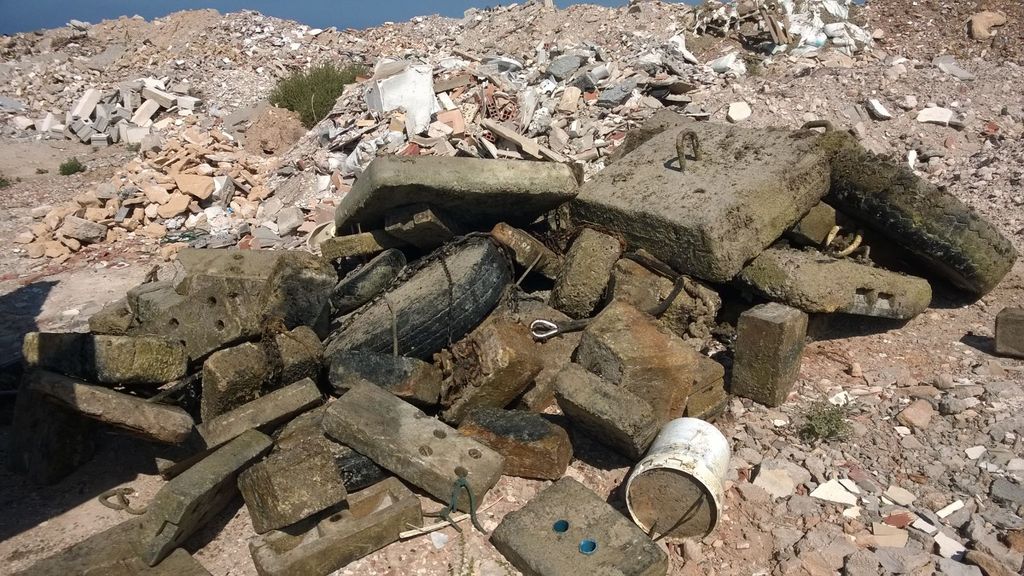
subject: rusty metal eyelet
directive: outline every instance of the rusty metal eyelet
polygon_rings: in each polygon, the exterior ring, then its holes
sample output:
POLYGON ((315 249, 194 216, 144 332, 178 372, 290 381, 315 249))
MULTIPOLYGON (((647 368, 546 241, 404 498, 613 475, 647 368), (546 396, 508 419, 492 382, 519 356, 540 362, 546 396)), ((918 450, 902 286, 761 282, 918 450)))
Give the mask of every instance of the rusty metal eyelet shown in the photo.
POLYGON ((679 164, 679 168, 680 172, 685 172, 686 157, 685 152, 685 146, 687 139, 690 142, 694 160, 701 160, 701 152, 698 137, 695 131, 691 129, 684 129, 679 132, 676 139, 676 151, 679 164))

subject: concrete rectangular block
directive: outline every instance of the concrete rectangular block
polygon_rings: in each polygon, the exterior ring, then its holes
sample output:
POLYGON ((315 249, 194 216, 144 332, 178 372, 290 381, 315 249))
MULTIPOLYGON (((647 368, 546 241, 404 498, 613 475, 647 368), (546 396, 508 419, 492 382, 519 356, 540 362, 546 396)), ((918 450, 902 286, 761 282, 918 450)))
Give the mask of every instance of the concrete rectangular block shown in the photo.
POLYGON ((123 123, 118 125, 119 129, 123 129, 121 138, 126 144, 133 145, 141 145, 143 139, 151 133, 151 129, 148 127, 143 127, 123 123))
POLYGON ((141 518, 138 533, 141 544, 141 557, 148 565, 155 566, 214 516, 238 493, 236 483, 238 474, 271 449, 272 441, 268 436, 251 429, 233 440, 164 485, 149 504, 141 518))
POLYGON ((328 357, 329 369, 329 381, 335 393, 341 395, 359 383, 369 383, 377 386, 412 404, 423 407, 435 406, 439 402, 442 380, 441 371, 430 363, 418 359, 366 351, 352 350, 336 350, 328 357))
POLYGON ((183 345, 172 340, 150 336, 132 336, 98 335, 83 333, 49 333, 31 332, 26 335, 23 341, 22 354, 27 367, 48 370, 87 380, 105 384, 127 385, 164 384, 186 376, 188 359, 183 345))
POLYGON ((574 479, 566 477, 543 490, 523 507, 507 515, 491 535, 491 542, 511 564, 526 576, 551 576, 569 574, 602 574, 628 576, 664 576, 668 570, 668 556, 629 519, 616 510, 601 497, 574 479))
POLYGON ((244 404, 228 412, 223 413, 198 425, 197 430, 205 441, 207 446, 213 448, 229 441, 248 430, 270 428, 320 404, 322 400, 321 394, 314 381, 306 378, 244 404))
POLYGON ((511 250, 517 263, 524 269, 532 267, 532 271, 536 272, 551 280, 556 279, 563 265, 563 258, 525 231, 502 222, 495 225, 491 232, 491 236, 502 245, 511 250))
POLYGON ((749 261, 801 219, 830 190, 829 150, 820 143, 822 135, 809 131, 796 132, 780 129, 754 129, 724 124, 676 121, 675 127, 659 133, 610 165, 582 187, 579 196, 570 206, 574 222, 620 232, 632 250, 643 248, 679 272, 714 282, 728 282, 749 261), (677 157, 676 144, 683 130, 694 134, 703 153, 695 159, 689 138, 683 138, 687 157, 684 170, 677 157))
POLYGON ((274 336, 275 350, 276 355, 279 359, 280 374, 278 380, 283 383, 292 383, 307 378, 318 380, 323 362, 323 347, 319 337, 313 329, 307 326, 300 326, 290 331, 281 333, 274 336))
POLYGON ((999 312, 995 321, 995 349, 997 354, 1015 357, 1024 358, 1024 309, 1008 307, 999 312))
POLYGON ((83 575, 126 576, 210 576, 209 572, 183 548, 176 549, 157 565, 150 567, 139 558, 140 548, 137 533, 139 524, 138 519, 130 519, 89 537, 58 553, 37 562, 28 569, 17 574, 21 576, 60 576, 83 575))
POLYGON ((346 508, 338 507, 286 531, 273 531, 252 538, 248 545, 259 576, 323 575, 332 573, 348 564, 396 541, 402 531, 422 525, 422 513, 418 498, 397 479, 391 478, 349 496, 346 508))
POLYGON ((821 247, 836 224, 836 209, 824 202, 820 202, 813 207, 786 233, 786 237, 803 246, 812 246, 821 247))
POLYGON ((452 373, 442 384, 442 404, 445 408, 441 417, 447 422, 457 424, 470 411, 478 407, 504 408, 523 392, 541 370, 542 366, 537 354, 538 345, 531 336, 527 327, 508 318, 500 310, 492 315, 463 339, 452 346, 450 350, 452 373))
MULTIPOLYGON (((716 324, 716 318, 722 304, 721 298, 713 288, 697 280, 686 277, 682 279, 682 288, 661 315, 656 321, 684 340, 694 338, 705 340, 711 336, 711 330, 716 324)), ((608 288, 608 299, 626 302, 643 311, 653 310, 662 305, 674 289, 674 281, 653 272, 631 259, 623 258, 615 262, 608 288)))
POLYGON ((622 246, 618 239, 612 236, 586 228, 575 239, 567 252, 564 263, 552 290, 550 300, 551 306, 574 318, 583 318, 590 317, 603 297, 615 263, 622 254, 622 246))
POLYGON ((839 312, 904 320, 912 318, 927 309, 933 293, 928 282, 924 279, 862 264, 849 259, 836 259, 815 251, 802 251, 786 248, 770 248, 749 263, 738 276, 740 282, 769 299, 784 303, 809 313, 828 313, 839 312))
POLYGON ((44 370, 34 370, 27 377, 26 384, 30 390, 43 395, 49 400, 87 417, 117 428, 125 430, 139 437, 158 442, 172 444, 181 444, 190 438, 193 432, 193 421, 190 415, 179 407, 161 404, 99 386, 90 385, 82 381, 44 370))
POLYGON ((779 303, 769 303, 754 307, 741 314, 737 326, 736 350, 730 390, 732 394, 745 397, 772 407, 781 405, 787 398, 798 376, 806 337, 807 315, 799 310, 779 303))
POLYGON ((433 250, 451 239, 459 233, 459 228, 450 217, 441 210, 426 204, 419 203, 394 209, 386 213, 384 229, 386 233, 422 250, 433 250))
POLYGON ((577 190, 577 181, 569 165, 544 162, 528 162, 435 156, 383 156, 375 159, 357 181, 350 192, 343 197, 336 211, 336 227, 340 231, 359 223, 365 229, 379 228, 383 223, 385 213, 397 207, 415 203, 426 203, 443 210, 460 220, 458 224, 471 228, 489 227, 502 221, 515 225, 529 224, 537 217, 575 197, 577 190))
POLYGON ((74 119, 87 119, 91 117, 102 96, 102 92, 96 89, 91 88, 86 90, 73 107, 71 111, 71 117, 74 119))
POLYGON ((665 328, 658 326, 650 316, 623 302, 614 301, 598 314, 584 331, 576 355, 577 363, 644 400, 652 407, 654 415, 660 424, 681 415, 677 410, 683 406, 690 393, 698 360, 699 353, 665 328))
POLYGON ((156 114, 160 107, 156 101, 152 100, 147 100, 137 107, 130 120, 131 123, 137 126, 144 127, 149 127, 152 122, 152 117, 156 114))
POLYGON ((530 478, 557 480, 563 476, 572 459, 573 449, 565 429, 553 423, 543 416, 532 412, 494 408, 478 408, 468 413, 458 428, 460 433, 473 438, 490 447, 504 457, 503 475, 530 478))
POLYGON ((650 404, 622 387, 616 386, 576 364, 569 364, 557 375, 555 394, 559 407, 572 424, 614 450, 635 461, 641 458, 659 431, 659 426, 650 404))
POLYGON ((405 242, 380 230, 355 234, 342 235, 324 240, 320 246, 321 253, 326 260, 331 261, 343 258, 367 256, 371 256, 392 248, 406 246, 405 242))
POLYGON ((24 475, 33 483, 39 485, 49 485, 57 482, 91 459, 95 449, 94 438, 95 423, 72 411, 48 402, 43 395, 24 387, 19 390, 15 404, 11 431, 8 464, 13 472, 24 475))
POLYGON ((175 96, 169 93, 154 87, 144 86, 141 91, 141 95, 143 99, 154 101, 161 107, 166 108, 171 108, 175 102, 175 96))
POLYGON ((240 475, 238 485, 249 511, 254 529, 258 534, 291 525, 325 509, 344 501, 347 494, 342 475, 331 453, 312 443, 301 443, 286 450, 276 451, 262 461, 252 466, 240 475))
POLYGON ((723 365, 701 354, 698 364, 694 384, 682 415, 689 417, 712 420, 721 414, 725 409, 728 397, 724 387, 724 379, 725 371, 723 365))
MULTIPOLYGON (((483 497, 494 485, 501 475, 503 460, 499 454, 481 443, 461 435, 457 431, 378 387, 368 384, 358 384, 329 406, 323 418, 324 430, 328 435, 370 458, 381 466, 445 503, 451 499, 453 485, 459 477, 466 479, 478 503, 483 501, 483 497)), ((463 490, 458 501, 459 509, 468 510, 468 498, 463 490)))
MULTIPOLYGON (((262 347, 253 343, 245 343, 234 347, 215 352, 203 364, 203 378, 201 404, 201 416, 204 423, 256 399, 262 392, 265 380, 269 377, 270 371, 269 358, 262 347)), ((209 428, 203 425, 199 431, 209 428)))

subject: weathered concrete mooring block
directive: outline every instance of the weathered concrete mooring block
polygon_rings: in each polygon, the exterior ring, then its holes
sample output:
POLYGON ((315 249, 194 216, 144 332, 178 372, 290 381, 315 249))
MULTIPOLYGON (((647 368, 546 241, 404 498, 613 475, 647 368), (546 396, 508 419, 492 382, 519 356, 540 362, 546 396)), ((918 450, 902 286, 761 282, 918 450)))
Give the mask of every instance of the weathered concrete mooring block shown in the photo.
POLYGON ((362 491, 349 495, 346 508, 339 507, 299 525, 287 532, 273 531, 252 538, 249 543, 251 555, 260 576, 308 576, 329 574, 358 559, 397 541, 402 531, 422 525, 422 514, 418 498, 397 479, 390 478, 362 491))
POLYGON ((280 360, 279 364, 280 372, 278 379, 281 383, 291 383, 307 378, 317 380, 320 374, 323 358, 323 347, 320 339, 312 328, 305 326, 299 326, 294 329, 274 336, 274 344, 276 355, 280 360))
POLYGON ((385 232, 397 238, 422 250, 433 250, 453 238, 458 233, 459 228, 450 217, 441 210, 426 204, 414 204, 391 210, 385 214, 385 232))
POLYGON ((94 422, 72 411, 48 402, 43 395, 24 386, 18 392, 11 429, 9 467, 13 472, 27 476, 30 481, 39 485, 49 485, 57 482, 91 459, 94 452, 94 422))
MULTIPOLYGON (((722 303, 719 295, 710 287, 696 280, 684 277, 681 289, 657 320, 661 324, 683 339, 696 338, 701 340, 709 338, 722 303)), ((609 300, 621 300, 643 311, 649 311, 661 306, 674 289, 674 282, 649 270, 631 259, 623 258, 615 263, 609 285, 609 300)))
POLYGON ((270 377, 270 362, 262 346, 252 343, 244 343, 237 346, 215 352, 203 364, 201 411, 202 421, 207 422, 220 415, 255 399, 261 394, 265 384, 270 377))
POLYGON ((516 263, 525 268, 530 268, 534 271, 552 280, 556 279, 563 265, 562 257, 547 247, 527 232, 504 223, 497 223, 491 231, 491 236, 500 244, 512 251, 516 263))
POLYGON ((1016 357, 1024 359, 1024 309, 1008 307, 999 312, 995 321, 995 349, 997 354, 1016 357))
POLYGON ((729 281, 747 262, 784 233, 821 200, 829 188, 829 151, 820 145, 821 135, 808 131, 796 132, 780 129, 753 129, 714 123, 687 123, 684 127, 665 130, 616 161, 583 186, 577 199, 570 206, 574 221, 621 233, 631 249, 643 248, 678 271, 709 281, 729 281), (684 169, 679 163, 675 143, 683 130, 692 132, 699 141, 699 160, 693 157, 689 138, 685 138, 687 158, 684 169))
POLYGON ((270 428, 320 404, 322 396, 315 383, 311 379, 307 378, 249 402, 200 424, 196 428, 209 448, 219 446, 239 436, 246 431, 262 428, 270 428))
POLYGON ((650 316, 623 302, 614 301, 598 314, 584 331, 576 355, 576 361, 582 366, 643 399, 650 405, 657 420, 663 423, 681 414, 692 387, 699 353, 665 328, 658 326, 650 316))
POLYGON ((553 307, 574 318, 585 318, 590 316, 603 297, 614 265, 621 255, 622 247, 618 239, 586 227, 575 239, 567 252, 564 263, 551 294, 550 302, 553 307))
POLYGON ((249 430, 164 485, 149 504, 140 521, 139 536, 142 548, 141 556, 148 565, 153 566, 160 562, 192 534, 220 511, 237 493, 236 479, 238 474, 272 447, 272 440, 260 432, 249 430))
POLYGON ((735 346, 735 355, 730 392, 769 406, 779 406, 785 401, 798 376, 806 337, 807 315, 799 310, 777 303, 769 303, 753 307, 740 315, 735 346))
POLYGON ((365 351, 351 350, 335 350, 329 357, 329 381, 335 393, 341 396, 356 384, 365 382, 376 385, 402 399, 419 406, 432 406, 438 404, 441 388, 442 376, 440 370, 430 363, 417 359, 365 351))
POLYGON ((601 497, 572 478, 565 477, 541 492, 520 509, 507 515, 491 535, 491 542, 511 564, 527 576, 551 576, 580 573, 632 576, 662 576, 668 571, 668 556, 630 520, 613 508, 601 497))
MULTIPOLYGON (((570 362, 582 336, 582 332, 569 332, 536 344, 535 350, 542 367, 532 383, 517 401, 517 407, 535 412, 542 412, 555 402, 554 392, 556 376, 561 369, 570 362)), ((543 319, 553 322, 567 322, 571 320, 568 316, 537 300, 525 299, 519 301, 514 312, 509 316, 521 324, 528 327, 534 320, 543 319)))
POLYGON ((55 373, 41 370, 36 370, 27 375, 26 385, 31 391, 41 394, 48 400, 88 418, 119 428, 146 439, 169 444, 180 444, 189 439, 193 432, 193 421, 190 415, 179 407, 150 402, 145 399, 87 383, 55 373))
POLYGON ((640 459, 660 430, 650 404, 623 388, 610 383, 576 364, 567 364, 556 378, 556 399, 561 410, 574 426, 586 432, 602 443, 634 461, 640 459))
POLYGON ((779 301, 809 313, 828 313, 839 312, 896 319, 910 319, 927 309, 932 293, 929 283, 924 279, 858 263, 849 259, 836 259, 816 251, 803 251, 784 248, 770 248, 753 260, 739 275, 740 282, 769 299, 779 301))
MULTIPOLYGON (((503 460, 498 453, 473 439, 460 435, 457 431, 378 387, 360 383, 327 407, 323 420, 324 431, 331 437, 369 457, 381 466, 440 500, 450 502, 454 482, 459 478, 465 478, 479 504, 501 475, 503 460)), ((461 510, 468 510, 468 496, 462 491, 458 503, 461 510)))
POLYGON ((820 202, 810 209, 806 215, 786 233, 786 237, 800 245, 821 247, 836 224, 836 212, 834 208, 826 203, 820 202))
POLYGON ((562 477, 572 458, 573 451, 567 432, 541 415, 532 412, 491 408, 476 408, 467 414, 458 428, 460 433, 473 438, 490 447, 504 457, 503 474, 511 476, 556 480, 562 477))
POLYGON ((84 333, 46 333, 33 332, 26 334, 23 343, 23 356, 27 367, 44 369, 99 383, 128 385, 137 384, 163 384, 184 377, 187 370, 187 357, 185 349, 180 343, 159 337, 96 335, 84 333))
POLYGON ((410 204, 425 203, 444 210, 469 228, 488 227, 500 221, 506 221, 513 225, 530 223, 538 216, 575 197, 577 190, 577 181, 570 167, 562 164, 432 156, 382 156, 373 161, 338 205, 335 222, 338 230, 360 223, 365 228, 375 228, 382 224, 385 213, 392 209, 410 204))
POLYGON ((711 420, 719 416, 724 410, 729 397, 724 386, 724 367, 717 362, 701 354, 698 364, 695 381, 682 416, 711 420))
POLYGON ((445 409, 441 416, 445 421, 456 424, 472 409, 485 406, 501 408, 506 406, 522 393, 540 371, 542 366, 536 351, 537 345, 531 336, 527 327, 510 319, 500 310, 451 348, 451 376, 443 381, 441 400, 445 409))

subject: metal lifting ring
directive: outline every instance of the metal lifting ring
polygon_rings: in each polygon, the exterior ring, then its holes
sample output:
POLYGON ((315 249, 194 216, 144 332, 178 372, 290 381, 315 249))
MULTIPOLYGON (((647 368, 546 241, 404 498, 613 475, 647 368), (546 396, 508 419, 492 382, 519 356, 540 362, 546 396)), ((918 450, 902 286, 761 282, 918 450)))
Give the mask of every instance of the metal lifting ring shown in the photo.
POLYGON ((685 172, 686 159, 685 150, 686 141, 689 140, 692 150, 694 160, 701 160, 701 152, 698 137, 695 131, 691 129, 684 129, 677 134, 676 143, 676 150, 680 172, 685 172))
POLYGON ((826 133, 833 131, 834 127, 830 121, 820 119, 807 122, 801 126, 800 130, 806 130, 816 128, 824 128, 826 133))

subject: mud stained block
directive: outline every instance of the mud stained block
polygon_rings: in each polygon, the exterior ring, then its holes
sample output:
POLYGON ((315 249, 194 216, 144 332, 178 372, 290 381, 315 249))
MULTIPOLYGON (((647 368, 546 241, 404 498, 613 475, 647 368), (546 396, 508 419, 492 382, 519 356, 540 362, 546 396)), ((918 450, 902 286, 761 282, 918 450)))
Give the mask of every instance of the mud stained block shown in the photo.
POLYGON ((190 415, 179 407, 150 402, 145 399, 98 386, 91 385, 69 377, 37 369, 28 376, 26 384, 29 389, 46 397, 50 402, 54 402, 85 417, 125 430, 137 436, 153 441, 170 444, 184 443, 193 433, 193 421, 190 415))
POLYGON ((700 354, 696 376, 691 393, 687 401, 683 415, 689 417, 712 420, 721 414, 724 410, 728 399, 728 395, 724 387, 724 379, 725 371, 723 366, 714 360, 700 354))
POLYGON ((556 399, 560 408, 573 425, 586 432, 602 443, 634 461, 640 459, 658 433, 659 427, 650 404, 621 387, 616 386, 575 364, 568 364, 556 377, 556 399))
POLYGON ((532 412, 491 408, 477 408, 469 413, 460 425, 458 432, 476 439, 493 449, 504 457, 503 475, 529 478, 557 480, 562 477, 572 458, 573 451, 567 432, 540 415, 532 412))
POLYGON ((995 323, 995 349, 997 354, 1015 357, 1024 358, 1024 309, 1016 308, 1005 308, 997 315, 995 323))
POLYGON ((130 575, 147 576, 210 576, 209 572, 183 548, 176 549, 155 566, 149 566, 139 558, 140 550, 138 536, 139 520, 133 518, 104 531, 93 535, 61 552, 37 562, 28 569, 17 574, 21 576, 48 576, 95 575, 126 576, 130 575))
POLYGON ((834 208, 824 202, 820 202, 808 211, 796 225, 787 232, 786 236, 802 246, 822 246, 831 231, 836 225, 836 212, 834 208))
POLYGON ((556 576, 568 574, 591 574, 633 576, 661 576, 668 572, 668 556, 631 521, 613 508, 595 493, 572 478, 565 477, 541 492, 520 509, 507 515, 491 535, 491 542, 511 564, 527 576, 556 576))
POLYGON ((385 216, 385 232, 397 238, 422 250, 431 250, 440 246, 454 237, 459 229, 450 217, 440 210, 425 204, 414 204, 389 211, 385 216))
POLYGON ((769 303, 754 307, 741 314, 737 329, 736 349, 730 393, 748 398, 768 406, 779 406, 785 401, 798 376, 805 342, 808 315, 798 310, 778 303, 769 303))
POLYGON ((40 368, 99 383, 128 385, 139 384, 163 384, 184 377, 187 371, 187 357, 185 349, 180 343, 161 338, 148 336, 119 336, 76 333, 43 333, 33 332, 26 335, 23 342, 23 356, 28 367, 40 368))
POLYGON ((270 367, 267 355, 261 346, 253 343, 245 343, 213 354, 203 363, 201 410, 202 420, 205 422, 255 399, 260 395, 265 381, 269 378, 270 367))
POLYGON ((813 250, 796 250, 785 248, 769 248, 747 265, 738 276, 739 282, 769 299, 784 303, 809 313, 828 313, 839 312, 904 320, 912 318, 927 309, 933 293, 928 282, 924 279, 858 263, 849 259, 836 259, 813 250))
MULTIPOLYGON (((327 435, 367 456, 379 465, 441 501, 450 501, 454 482, 459 478, 466 478, 477 503, 483 502, 483 497, 496 483, 502 472, 503 458, 496 452, 475 440, 461 435, 454 429, 385 391, 371 384, 359 384, 328 406, 323 418, 323 426, 327 435)), ((460 510, 468 510, 468 496, 462 490, 458 503, 460 510)))
POLYGON ((713 282, 728 282, 745 264, 799 221, 829 191, 829 151, 821 145, 822 135, 809 131, 796 132, 782 129, 755 129, 707 122, 693 123, 659 133, 610 165, 582 187, 578 198, 569 205, 574 221, 621 233, 630 250, 644 249, 680 272, 713 282), (683 130, 693 131, 699 141, 700 159, 695 158, 688 138, 684 138, 686 154, 685 169, 679 165, 676 143, 683 130))
POLYGON ((238 474, 270 449, 272 445, 271 439, 262 433, 250 430, 216 451, 164 485, 149 504, 141 519, 138 533, 141 544, 141 557, 150 566, 156 565, 213 517, 238 493, 236 482, 238 474))
POLYGON ((307 378, 247 403, 229 412, 220 415, 207 422, 198 425, 197 429, 209 448, 217 447, 239 436, 246 431, 261 428, 270 428, 287 420, 295 415, 319 405, 322 400, 322 395, 314 382, 307 378))
POLYGON ((368 383, 378 386, 400 398, 418 406, 428 407, 438 404, 441 389, 442 377, 440 370, 430 363, 417 359, 367 351, 349 350, 336 350, 326 358, 329 365, 329 381, 336 395, 341 395, 358 383, 368 383))
POLYGON ((536 272, 551 280, 556 280, 563 265, 563 258, 525 231, 508 225, 503 222, 495 225, 491 232, 491 236, 499 243, 513 252, 516 263, 524 269, 532 267, 532 271, 536 272))
POLYGON ((254 529, 258 534, 288 526, 345 500, 347 494, 341 472, 329 450, 321 450, 313 443, 304 443, 283 451, 276 451, 263 461, 252 466, 240 475, 238 485, 250 513, 254 529))
POLYGON ((499 310, 465 338, 451 347, 453 374, 442 384, 442 404, 446 407, 441 417, 447 422, 457 425, 469 411, 479 407, 490 407, 501 408, 508 405, 526 389, 543 367, 537 353, 538 345, 530 335, 527 327, 508 318, 499 310))
POLYGON ((666 329, 657 325, 652 317, 623 302, 614 301, 595 317, 584 331, 576 355, 576 360, 580 365, 641 398, 649 404, 656 419, 662 423, 680 415, 691 390, 700 354, 666 329))
POLYGON ((574 318, 585 318, 590 316, 603 296, 614 265, 622 253, 622 246, 617 238, 586 228, 578 235, 567 252, 564 264, 551 293, 551 306, 574 318))
POLYGON ((346 506, 338 506, 284 531, 273 531, 256 536, 248 542, 253 561, 260 576, 309 576, 330 574, 350 563, 397 541, 402 531, 422 525, 422 513, 418 497, 395 478, 390 478, 349 496, 346 506))
POLYGON ((313 329, 307 326, 300 326, 290 331, 275 335, 274 340, 276 348, 276 353, 280 360, 280 375, 278 379, 281 383, 292 383, 307 378, 315 380, 319 378, 321 368, 323 361, 323 347, 319 338, 313 329))
POLYGON ((7 464, 14 473, 26 475, 32 483, 39 485, 49 485, 57 482, 91 459, 95 449, 94 436, 96 427, 94 422, 72 411, 47 401, 45 396, 23 386, 18 392, 11 429, 10 457, 7 464))
POLYGON ((326 260, 331 261, 346 258, 372 256, 390 249, 406 246, 405 242, 383 231, 375 230, 374 231, 333 237, 323 241, 320 246, 321 253, 326 260))

